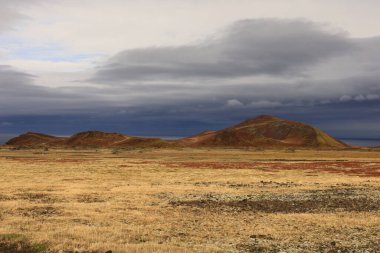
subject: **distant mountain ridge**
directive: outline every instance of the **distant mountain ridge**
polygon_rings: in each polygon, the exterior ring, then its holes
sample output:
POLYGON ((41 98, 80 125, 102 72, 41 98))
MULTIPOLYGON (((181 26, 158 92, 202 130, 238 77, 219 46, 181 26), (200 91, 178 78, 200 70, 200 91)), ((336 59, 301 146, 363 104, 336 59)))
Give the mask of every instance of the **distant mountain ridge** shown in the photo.
POLYGON ((312 126, 299 122, 282 119, 268 115, 261 115, 247 120, 236 125, 217 131, 205 131, 199 134, 177 140, 165 140, 158 138, 149 138, 137 137, 116 133, 108 133, 96 131, 90 131, 77 133, 70 137, 57 137, 44 134, 29 132, 9 140, 6 144, 11 146, 37 148, 38 147, 55 147, 72 148, 76 147, 87 148, 99 148, 154 147, 247 147, 278 148, 326 148, 341 149, 351 147, 318 129, 312 126))

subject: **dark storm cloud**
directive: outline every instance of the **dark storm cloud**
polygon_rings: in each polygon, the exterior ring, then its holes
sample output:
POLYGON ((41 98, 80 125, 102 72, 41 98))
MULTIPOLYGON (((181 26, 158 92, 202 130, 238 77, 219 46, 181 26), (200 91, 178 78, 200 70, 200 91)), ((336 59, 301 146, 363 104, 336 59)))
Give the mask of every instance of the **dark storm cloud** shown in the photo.
POLYGON ((246 20, 237 22, 229 27, 220 35, 191 46, 140 49, 124 51, 109 59, 108 63, 99 68, 94 80, 108 85, 109 91, 125 95, 133 105, 149 105, 154 104, 158 106, 173 105, 177 107, 192 100, 194 106, 210 102, 223 110, 228 107, 239 108, 274 108, 284 106, 314 106, 355 101, 360 102, 380 99, 380 94, 377 67, 380 62, 380 38, 355 39, 348 37, 342 32, 333 32, 331 28, 300 20, 266 20, 246 20))
POLYGON ((33 84, 33 76, 29 74, 19 71, 7 65, 0 65, 0 100, 1 114, 11 114, 23 111, 27 112, 39 111, 43 108, 50 107, 55 97, 60 96, 48 88, 44 88, 33 84), (47 103, 51 103, 48 106, 47 103))
POLYGON ((32 75, 16 70, 6 65, 0 65, 0 94, 7 94, 1 98, 5 99, 7 95, 8 96, 16 96, 29 94, 33 96, 41 91, 37 88, 31 85, 33 79, 32 75))
POLYGON ((79 110, 84 107, 90 108, 94 102, 94 98, 89 99, 82 95, 77 93, 75 89, 58 88, 60 89, 39 86, 34 84, 34 76, 15 69, 10 66, 4 65, 0 65, 0 116, 24 113, 32 113, 39 114, 53 111, 58 112, 65 112, 79 110))
POLYGON ((320 126, 338 136, 380 136, 374 130, 378 126, 380 111, 380 88, 378 68, 380 61, 380 38, 356 39, 311 22, 296 20, 267 20, 244 20, 231 25, 223 34, 204 41, 198 44, 178 47, 150 48, 123 51, 108 60, 107 64, 99 68, 93 81, 108 85, 107 90, 124 95, 136 107, 121 109, 121 118, 125 117, 139 125, 152 121, 155 125, 162 121, 172 122, 175 126, 191 120, 193 133, 209 126, 214 129, 218 126, 223 127, 253 115, 266 113, 311 123, 320 126), (357 128, 360 133, 354 133, 354 128, 344 127, 347 122, 363 122, 364 127, 357 128))
POLYGON ((185 136, 207 129, 219 129, 258 114, 270 114, 314 124, 337 136, 380 136, 375 130, 380 121, 380 76, 378 69, 380 62, 380 38, 355 39, 313 23, 297 20, 245 20, 233 24, 222 33, 195 45, 128 50, 111 57, 104 66, 99 67, 92 81, 102 85, 96 88, 83 85, 76 81, 75 86, 60 88, 49 88, 36 85, 33 76, 5 66, 0 66, 0 108, 0 128, 8 131, 36 131, 69 134, 78 131, 92 129, 123 132, 127 134, 185 136), (363 122, 362 127, 357 127, 359 134, 355 132, 352 122, 363 122))
POLYGON ((100 67, 93 80, 107 85, 98 88, 86 87, 77 82, 75 87, 61 88, 50 88, 34 85, 32 76, 16 71, 4 66, 0 68, 2 75, 0 79, 2 104, 7 102, 10 111, 28 102, 41 105, 51 103, 38 108, 47 111, 55 109, 65 110, 75 108, 79 111, 100 106, 104 108, 121 107, 140 107, 149 106, 158 107, 175 106, 175 108, 185 107, 190 104, 200 110, 215 107, 222 111, 226 108, 274 108, 282 106, 311 106, 339 102, 375 100, 380 96, 377 68, 380 58, 380 40, 375 38, 358 40, 347 37, 343 33, 331 32, 327 28, 310 22, 297 20, 246 20, 237 22, 226 29, 224 33, 193 46, 140 49, 125 51, 111 58, 106 66, 100 67))
POLYGON ((201 43, 194 45, 176 47, 152 48, 129 50, 124 51, 114 56, 103 66, 99 70, 94 80, 101 82, 117 82, 139 80, 170 79, 192 79, 215 78, 219 79, 257 75, 298 75, 313 64, 346 52, 352 48, 351 41, 342 33, 330 31, 325 27, 310 22, 299 20, 276 20, 266 19, 264 20, 245 20, 237 22, 227 28, 223 34, 209 39, 201 43))

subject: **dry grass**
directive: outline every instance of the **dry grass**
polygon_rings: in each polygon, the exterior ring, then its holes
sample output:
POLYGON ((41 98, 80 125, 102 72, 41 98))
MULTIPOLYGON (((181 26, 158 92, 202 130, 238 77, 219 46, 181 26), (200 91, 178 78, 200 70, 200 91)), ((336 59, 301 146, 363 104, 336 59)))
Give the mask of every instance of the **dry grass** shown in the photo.
POLYGON ((49 252, 105 252, 109 250, 116 252, 337 252, 378 252, 380 232, 380 177, 372 173, 380 171, 380 152, 352 151, 279 151, 191 149, 177 150, 137 150, 113 152, 109 150, 90 151, 48 150, 10 150, 3 148, 0 153, 0 248, 22 238, 30 244, 18 244, 18 247, 29 247, 33 252, 44 251, 49 247, 49 252), (366 173, 347 173, 356 169, 363 169, 366 173), (333 164, 323 164, 330 160, 333 164))

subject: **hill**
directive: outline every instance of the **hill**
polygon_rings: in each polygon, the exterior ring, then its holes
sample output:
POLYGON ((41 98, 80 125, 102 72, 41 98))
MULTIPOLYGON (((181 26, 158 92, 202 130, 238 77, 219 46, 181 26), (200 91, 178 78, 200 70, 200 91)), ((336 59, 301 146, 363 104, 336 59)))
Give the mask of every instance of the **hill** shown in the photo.
POLYGON ((350 146, 334 138, 320 130, 312 126, 299 122, 282 119, 267 115, 262 115, 255 118, 249 119, 234 126, 217 131, 205 131, 196 135, 174 141, 169 141, 156 138, 146 138, 130 136, 118 133, 108 133, 96 131, 90 131, 78 133, 68 138, 58 137, 36 133, 27 133, 19 136, 8 141, 7 145, 22 147, 56 147, 71 148, 75 147, 84 148, 124 148, 147 147, 172 147, 176 146, 187 147, 237 147, 284 148, 333 148, 338 149, 350 147, 350 146))
POLYGON ((172 145, 172 142, 163 140, 158 138, 146 138, 130 136, 117 133, 109 133, 97 131, 89 131, 85 132, 81 132, 67 138, 63 137, 57 137, 45 134, 28 132, 17 137, 13 138, 5 144, 18 147, 29 148, 52 147, 71 148, 116 148, 151 147, 164 147, 172 145))
POLYGON ((21 135, 17 137, 11 139, 5 144, 7 145, 23 147, 47 147, 58 146, 63 145, 66 139, 67 138, 61 137, 57 137, 49 135, 38 133, 31 132, 27 132, 27 133, 21 135))
POLYGON ((109 133, 97 131, 88 131, 86 132, 82 132, 75 134, 66 140, 65 145, 72 147, 110 147, 114 146, 131 138, 129 136, 117 133, 109 133))
POLYGON ((105 148, 113 148, 120 147, 118 148, 137 147, 160 147, 169 146, 171 143, 168 141, 163 140, 159 138, 147 138, 137 137, 125 135, 118 133, 110 133, 95 131, 84 132, 78 133, 69 138, 65 143, 66 146, 73 147, 79 147, 94 148, 98 147, 105 148))
POLYGON ((275 148, 285 148, 289 147, 308 148, 345 148, 350 146, 332 137, 320 130, 316 128, 306 124, 294 121, 286 120, 267 115, 261 115, 257 117, 250 119, 231 127, 218 131, 207 131, 191 137, 185 138, 179 141, 183 145, 188 145, 196 147, 204 146, 211 147, 252 147, 275 148))

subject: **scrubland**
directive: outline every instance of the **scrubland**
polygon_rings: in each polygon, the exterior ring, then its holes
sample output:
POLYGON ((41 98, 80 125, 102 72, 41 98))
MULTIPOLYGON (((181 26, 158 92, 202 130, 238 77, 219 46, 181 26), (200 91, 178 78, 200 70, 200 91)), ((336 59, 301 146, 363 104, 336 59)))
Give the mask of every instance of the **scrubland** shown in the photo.
POLYGON ((380 151, 353 150, 341 151, 272 150, 184 149, 96 150, 13 150, 5 147, 0 150, 0 252, 230 252, 380 252, 380 151))

